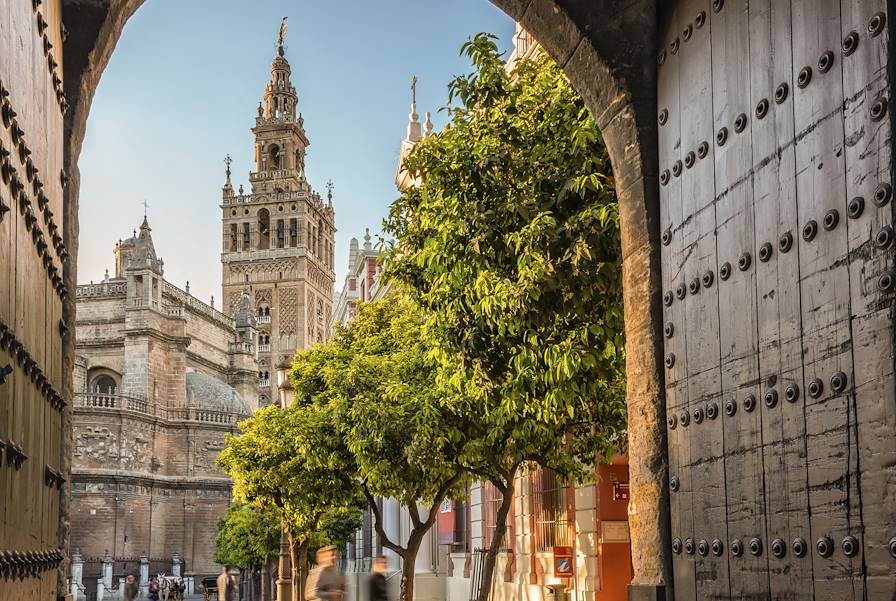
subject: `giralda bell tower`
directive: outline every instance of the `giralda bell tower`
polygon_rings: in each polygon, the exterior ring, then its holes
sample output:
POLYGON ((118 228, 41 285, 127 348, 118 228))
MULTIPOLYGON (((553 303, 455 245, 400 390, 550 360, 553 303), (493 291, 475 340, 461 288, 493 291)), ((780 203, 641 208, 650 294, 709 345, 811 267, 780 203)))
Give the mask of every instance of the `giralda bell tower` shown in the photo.
POLYGON ((232 313, 243 291, 249 292, 258 321, 259 405, 278 401, 277 369, 289 364, 296 350, 306 348, 326 338, 333 298, 335 226, 331 184, 325 201, 311 187, 305 178, 305 156, 309 144, 301 114, 297 114, 298 94, 291 80, 291 67, 284 55, 285 21, 277 45, 277 53, 270 66, 270 78, 258 107, 253 131, 255 171, 249 174, 251 193, 245 193, 242 186, 235 192, 231 182, 230 160, 228 155, 222 202, 222 254, 224 311, 232 313))

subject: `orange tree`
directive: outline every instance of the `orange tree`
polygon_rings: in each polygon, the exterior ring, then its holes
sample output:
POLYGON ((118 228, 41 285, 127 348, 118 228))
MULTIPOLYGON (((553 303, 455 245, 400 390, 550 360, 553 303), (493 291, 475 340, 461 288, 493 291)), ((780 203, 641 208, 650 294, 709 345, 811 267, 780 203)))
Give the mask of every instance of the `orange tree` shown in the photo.
POLYGON ((467 472, 456 461, 465 439, 462 432, 455 427, 435 382, 436 367, 429 357, 429 344, 422 331, 423 318, 418 306, 398 291, 384 301, 362 304, 349 327, 340 327, 329 341, 297 354, 291 371, 296 391, 295 405, 328 413, 336 435, 326 441, 327 452, 338 458, 338 463, 350 466, 366 498, 380 542, 402 558, 400 601, 413 600, 415 560, 422 541, 437 519, 439 506, 445 498, 457 495, 466 485, 467 472), (384 528, 377 497, 396 499, 409 514, 411 528, 405 541, 392 539, 384 528))
POLYGON ((449 83, 448 126, 418 144, 402 166, 421 184, 405 191, 392 205, 384 228, 394 239, 386 251, 386 277, 404 287, 429 313, 424 331, 439 366, 438 381, 444 404, 452 408, 454 427, 469 436, 458 461, 477 478, 491 481, 503 496, 492 541, 488 541, 479 600, 487 599, 519 469, 533 462, 556 471, 567 481, 593 477, 595 456, 612 457, 624 444, 625 430, 623 321, 619 212, 607 152, 591 115, 560 69, 546 57, 523 61, 509 74, 491 35, 479 34, 461 49, 472 61, 474 71, 449 83))
POLYGON ((289 545, 291 565, 292 594, 294 599, 302 599, 307 573, 309 551, 328 540, 327 531, 353 531, 361 525, 358 507, 362 500, 352 464, 345 463, 340 455, 330 452, 328 442, 336 435, 326 408, 292 406, 284 410, 272 405, 256 412, 248 419, 239 423, 239 436, 227 436, 227 444, 217 460, 218 466, 233 479, 233 495, 239 501, 276 507, 289 545))

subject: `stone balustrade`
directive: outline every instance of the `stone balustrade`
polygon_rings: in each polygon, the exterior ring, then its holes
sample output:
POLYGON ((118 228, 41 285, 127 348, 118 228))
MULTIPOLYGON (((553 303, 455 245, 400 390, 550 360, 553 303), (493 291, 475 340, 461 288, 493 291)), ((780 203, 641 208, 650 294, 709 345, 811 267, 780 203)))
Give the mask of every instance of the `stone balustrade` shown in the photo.
POLYGON ((129 395, 98 393, 77 393, 74 395, 75 401, 75 405, 79 407, 86 407, 112 409, 125 409, 145 414, 152 414, 150 401, 136 396, 129 395))
POLYGON ((202 409, 190 408, 184 409, 172 409, 167 412, 169 420, 195 421, 206 423, 227 424, 232 425, 250 416, 235 413, 202 409))
POLYGON ((78 285, 76 289, 76 298, 80 299, 82 298, 105 297, 124 296, 127 292, 127 285, 125 281, 119 281, 115 282, 103 282, 96 284, 90 284, 78 285))
POLYGON ((219 323, 230 329, 235 329, 235 323, 232 318, 217 310, 167 281, 163 281, 162 294, 174 300, 182 307, 190 310, 203 315, 214 321, 219 323))
POLYGON ((75 393, 75 407, 104 409, 125 410, 170 420, 191 421, 220 424, 234 424, 249 416, 230 412, 191 408, 168 409, 137 396, 129 395, 96 393, 75 393))

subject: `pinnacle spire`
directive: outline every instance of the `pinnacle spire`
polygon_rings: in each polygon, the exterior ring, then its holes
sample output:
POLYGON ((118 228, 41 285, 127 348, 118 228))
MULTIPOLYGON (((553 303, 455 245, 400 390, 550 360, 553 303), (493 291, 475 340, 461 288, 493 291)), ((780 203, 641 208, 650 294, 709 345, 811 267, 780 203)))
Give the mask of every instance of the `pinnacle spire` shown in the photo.
POLYGON ((416 142, 421 139, 421 127, 419 121, 419 116, 416 109, 416 92, 417 78, 415 74, 411 80, 411 102, 407 132, 407 141, 416 142))

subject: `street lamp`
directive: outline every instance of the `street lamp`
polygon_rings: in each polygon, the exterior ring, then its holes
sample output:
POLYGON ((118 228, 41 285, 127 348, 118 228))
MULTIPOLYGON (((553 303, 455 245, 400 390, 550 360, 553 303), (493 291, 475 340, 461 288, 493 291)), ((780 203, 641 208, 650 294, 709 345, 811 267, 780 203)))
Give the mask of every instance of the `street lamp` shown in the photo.
MULTIPOLYGON (((277 601, 301 601, 292 599, 291 560, 286 530, 281 528, 281 540, 278 566, 277 593, 277 601)), ((276 366, 277 389, 281 409, 287 409, 294 399, 294 394, 289 377, 289 364, 285 360, 276 366)))
POLYGON ((277 386, 280 405, 283 409, 287 408, 294 401, 294 392, 289 377, 289 373, 290 365, 281 362, 276 368, 277 386))

